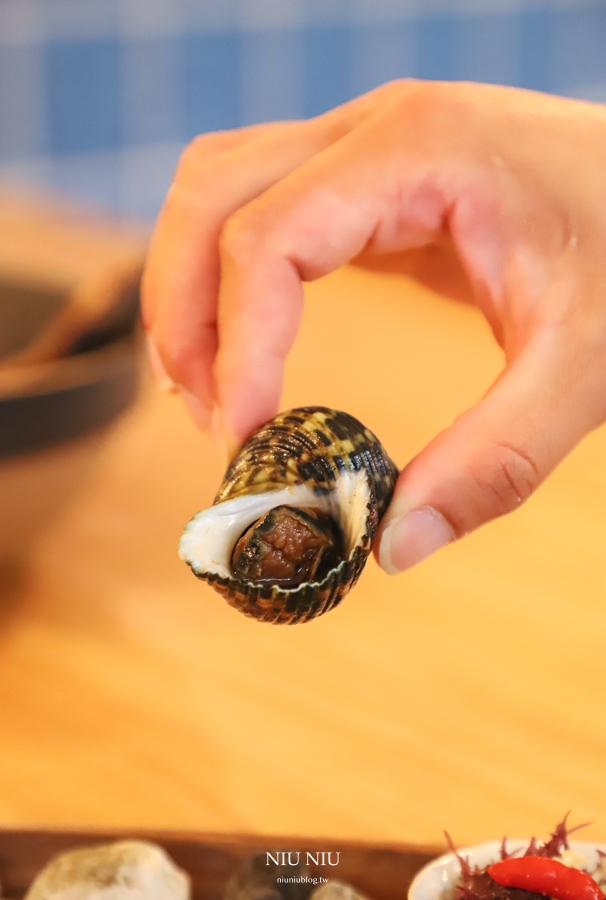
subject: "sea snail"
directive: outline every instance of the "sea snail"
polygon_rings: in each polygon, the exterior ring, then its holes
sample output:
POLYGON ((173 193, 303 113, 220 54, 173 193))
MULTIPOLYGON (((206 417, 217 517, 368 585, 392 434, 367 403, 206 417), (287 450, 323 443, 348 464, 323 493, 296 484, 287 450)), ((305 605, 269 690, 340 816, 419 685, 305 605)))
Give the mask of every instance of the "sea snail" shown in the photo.
POLYGON ((233 606, 249 617, 277 624, 293 624, 307 621, 333 609, 356 583, 372 547, 379 521, 391 499, 398 471, 374 434, 349 414, 322 407, 302 407, 279 414, 250 437, 230 464, 213 505, 195 515, 185 528, 178 550, 196 576, 208 582, 233 606))

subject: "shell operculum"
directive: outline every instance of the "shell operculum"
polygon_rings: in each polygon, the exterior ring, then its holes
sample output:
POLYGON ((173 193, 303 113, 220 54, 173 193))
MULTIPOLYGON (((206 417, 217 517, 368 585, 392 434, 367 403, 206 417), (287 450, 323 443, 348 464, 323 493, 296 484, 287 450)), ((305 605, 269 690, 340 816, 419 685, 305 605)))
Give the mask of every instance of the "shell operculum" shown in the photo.
POLYGON ((290 623, 307 621, 336 606, 358 579, 371 548, 380 517, 389 502, 398 471, 372 433, 349 415, 319 407, 297 409, 274 418, 246 443, 229 468, 214 505, 196 515, 187 525, 178 550, 197 576, 207 581, 233 605, 246 615, 269 622, 290 623))

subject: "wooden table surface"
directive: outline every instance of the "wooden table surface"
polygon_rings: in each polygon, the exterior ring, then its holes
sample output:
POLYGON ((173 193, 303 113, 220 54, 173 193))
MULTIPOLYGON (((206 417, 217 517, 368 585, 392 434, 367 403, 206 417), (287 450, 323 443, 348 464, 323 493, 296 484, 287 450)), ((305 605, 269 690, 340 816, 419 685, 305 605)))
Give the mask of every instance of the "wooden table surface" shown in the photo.
MULTIPOLYGON (((301 627, 277 627, 251 622, 231 609, 177 558, 176 546, 184 521, 211 501, 224 469, 207 436, 197 433, 175 397, 157 395, 148 385, 137 407, 116 428, 86 489, 35 548, 24 584, 4 585, 0 613, 0 821, 9 824, 145 827, 292 834, 368 840, 440 843, 446 827, 459 845, 502 835, 544 834, 570 809, 574 822, 590 821, 585 837, 606 839, 606 559, 606 430, 597 431, 583 442, 524 508, 478 532, 398 578, 389 578, 371 560, 357 588, 337 611, 301 627)), ((378 433, 400 465, 485 390, 502 365, 500 353, 476 310, 449 303, 396 278, 382 278, 345 270, 310 286, 302 332, 290 359, 283 405, 320 404, 346 409, 378 433)))

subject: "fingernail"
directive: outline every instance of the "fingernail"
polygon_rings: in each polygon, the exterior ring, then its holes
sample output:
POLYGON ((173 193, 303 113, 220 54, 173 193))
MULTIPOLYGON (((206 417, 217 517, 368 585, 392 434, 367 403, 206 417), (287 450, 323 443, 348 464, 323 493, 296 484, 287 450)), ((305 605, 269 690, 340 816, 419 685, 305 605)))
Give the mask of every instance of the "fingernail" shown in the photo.
POLYGON ((228 452, 222 426, 221 414, 218 405, 214 403, 211 418, 211 437, 216 451, 227 458, 228 452))
POLYGON ((228 433, 225 428, 219 406, 215 403, 213 407, 211 419, 211 436, 215 450, 223 459, 226 466, 233 458, 238 447, 228 439, 228 433))
POLYGON ((417 564, 441 548, 454 541, 456 537, 452 528, 443 516, 432 507, 426 506, 411 511, 403 517, 392 520, 383 531, 379 548, 379 563, 387 574, 395 575, 417 564))
POLYGON ((211 414, 208 408, 192 393, 180 386, 177 388, 179 395, 184 403, 189 414, 201 429, 207 429, 210 423, 211 414))
POLYGON ((223 433, 224 437, 224 444, 227 454, 227 459, 232 460, 242 445, 242 442, 237 440, 230 432, 224 429, 223 433))
POLYGON ((229 460, 233 459, 233 458, 243 443, 237 439, 232 431, 226 423, 226 417, 223 415, 218 418, 218 422, 217 426, 220 431, 221 437, 221 443, 226 453, 229 460))
POLYGON ((149 333, 146 338, 148 357, 151 371, 157 386, 161 391, 168 392, 174 392, 176 388, 175 384, 166 371, 155 343, 149 333))

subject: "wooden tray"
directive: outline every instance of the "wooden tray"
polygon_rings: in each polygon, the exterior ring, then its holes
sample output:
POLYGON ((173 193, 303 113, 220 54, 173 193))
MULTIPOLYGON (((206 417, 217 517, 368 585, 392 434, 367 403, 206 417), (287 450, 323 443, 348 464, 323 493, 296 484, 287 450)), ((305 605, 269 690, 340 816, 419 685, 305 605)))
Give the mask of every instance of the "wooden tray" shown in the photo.
POLYGON ((372 845, 354 842, 314 839, 141 831, 78 831, 16 830, 0 829, 0 878, 3 888, 3 896, 17 900, 23 896, 36 875, 52 856, 65 850, 126 838, 141 838, 154 841, 164 847, 170 855, 192 878, 193 900, 221 900, 226 882, 242 860, 254 854, 273 850, 308 851, 315 854, 322 851, 340 852, 339 865, 318 867, 314 874, 350 882, 373 900, 405 900, 409 883, 416 872, 445 849, 410 845, 372 845))

